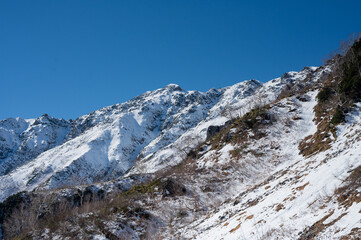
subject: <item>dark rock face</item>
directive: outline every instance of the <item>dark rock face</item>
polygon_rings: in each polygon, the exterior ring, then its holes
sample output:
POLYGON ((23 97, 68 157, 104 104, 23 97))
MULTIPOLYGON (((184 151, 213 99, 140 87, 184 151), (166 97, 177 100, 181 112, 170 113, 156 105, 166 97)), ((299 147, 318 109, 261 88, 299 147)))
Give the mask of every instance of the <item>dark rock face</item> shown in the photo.
POLYGON ((168 179, 164 186, 163 191, 163 196, 172 196, 181 195, 185 195, 187 191, 185 187, 181 184, 172 179, 168 179))
POLYGON ((232 120, 228 121, 223 125, 221 126, 209 126, 207 130, 207 140, 208 140, 213 137, 217 135, 219 133, 224 129, 230 126, 233 122, 232 120))
POLYGON ((207 130, 207 140, 215 136, 221 131, 222 127, 223 126, 209 126, 207 130))

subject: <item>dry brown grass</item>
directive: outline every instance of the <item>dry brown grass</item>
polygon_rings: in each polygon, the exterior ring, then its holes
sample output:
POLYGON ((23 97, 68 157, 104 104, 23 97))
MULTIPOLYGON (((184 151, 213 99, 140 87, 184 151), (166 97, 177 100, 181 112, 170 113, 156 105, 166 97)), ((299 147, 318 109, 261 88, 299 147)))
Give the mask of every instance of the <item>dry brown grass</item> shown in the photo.
POLYGON ((228 232, 232 233, 239 229, 241 225, 242 224, 238 224, 235 228, 232 229, 228 232))
POLYGON ((279 211, 285 208, 283 204, 278 204, 275 210, 278 212, 279 211))
POLYGON ((360 165, 351 172, 351 173, 346 179, 343 186, 335 190, 335 194, 338 195, 337 200, 340 204, 346 208, 349 208, 353 203, 357 203, 361 202, 361 192, 358 191, 358 189, 361 185, 361 165, 360 165))
POLYGON ((324 221, 331 216, 334 212, 335 211, 331 211, 330 213, 326 215, 318 221, 316 222, 311 226, 304 230, 304 231, 300 237, 299 240, 311 240, 315 238, 319 233, 325 229, 325 224, 323 224, 324 221))
POLYGON ((62 197, 56 196, 44 197, 47 195, 34 195, 30 201, 21 205, 13 211, 11 215, 6 217, 3 227, 3 231, 5 239, 11 239, 15 238, 18 240, 22 239, 37 238, 43 233, 45 229, 49 230, 48 235, 57 234, 65 238, 75 239, 79 238, 79 234, 89 234, 83 231, 91 227, 97 232, 101 232, 110 239, 116 239, 107 228, 104 222, 116 219, 116 216, 123 215, 129 219, 133 218, 145 222, 152 216, 135 202, 145 197, 143 193, 135 194, 131 191, 130 194, 126 193, 121 194, 117 193, 110 195, 106 198, 99 198, 95 195, 84 198, 80 205, 75 202, 73 197, 62 197))
POLYGON ((341 235, 340 240, 357 240, 361 239, 361 228, 354 228, 350 230, 352 231, 347 235, 343 236, 342 237, 341 235))
POLYGON ((246 217, 245 220, 249 220, 253 218, 254 216, 255 215, 250 215, 246 217))
POLYGON ((333 60, 335 64, 332 73, 323 83, 317 96, 318 102, 314 109, 315 113, 315 121, 317 125, 317 129, 316 133, 300 142, 299 147, 300 152, 305 156, 309 156, 315 153, 326 150, 330 147, 331 140, 330 136, 337 137, 335 133, 336 132, 335 125, 345 122, 345 113, 352 109, 354 102, 361 100, 361 76, 360 74, 361 58, 356 56, 361 54, 361 41, 356 41, 344 56, 338 56, 333 60))
POLYGON ((304 188, 308 185, 309 185, 309 182, 305 183, 304 185, 297 187, 296 188, 297 191, 301 191, 305 189, 304 188))

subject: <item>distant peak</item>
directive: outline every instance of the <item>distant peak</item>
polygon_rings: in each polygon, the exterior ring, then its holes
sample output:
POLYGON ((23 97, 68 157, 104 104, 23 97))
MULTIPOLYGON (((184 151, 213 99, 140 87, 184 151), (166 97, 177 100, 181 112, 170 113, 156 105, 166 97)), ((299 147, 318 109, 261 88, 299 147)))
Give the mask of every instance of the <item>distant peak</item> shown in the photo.
POLYGON ((305 67, 300 71, 316 71, 318 68, 319 67, 311 66, 307 66, 305 67))
POLYGON ((55 118, 51 116, 46 113, 45 113, 40 117, 37 119, 46 120, 51 120, 55 119, 55 118))
POLYGON ((249 87, 257 87, 263 84, 260 81, 253 79, 250 80, 246 80, 235 84, 236 85, 230 86, 233 87, 246 87, 244 86, 249 87))
POLYGON ((65 124, 67 121, 61 118, 61 119, 56 118, 51 116, 46 113, 43 114, 43 115, 35 119, 32 119, 28 120, 28 122, 34 125, 43 124, 51 123, 58 124, 65 124))
POLYGON ((33 121, 33 124, 36 125, 41 123, 48 122, 52 119, 54 119, 46 113, 43 114, 43 115, 35 119, 35 121, 33 121))
POLYGON ((184 91, 179 85, 175 84, 169 84, 164 88, 172 91, 184 91))
POLYGON ((290 78, 296 74, 298 72, 291 71, 289 72, 284 73, 281 77, 281 79, 286 79, 290 78))
POLYGON ((261 82, 255 79, 252 79, 245 81, 246 83, 251 84, 257 85, 261 85, 261 82))

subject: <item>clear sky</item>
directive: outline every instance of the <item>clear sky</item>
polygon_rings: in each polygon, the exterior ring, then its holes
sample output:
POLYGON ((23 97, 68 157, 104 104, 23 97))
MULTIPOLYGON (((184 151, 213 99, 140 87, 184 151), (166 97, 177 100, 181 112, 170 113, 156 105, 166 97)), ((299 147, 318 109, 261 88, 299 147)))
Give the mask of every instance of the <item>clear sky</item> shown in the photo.
POLYGON ((187 90, 196 90, 205 91, 211 88, 218 88, 231 85, 249 79, 257 79, 264 82, 280 76, 285 72, 293 70, 300 70, 305 66, 319 66, 326 55, 337 48, 340 40, 345 39, 351 33, 361 31, 361 0, 325 1, 256 1, 184 0, 144 1, 132 0, 126 1, 116 0, 112 1, 72 0, 40 1, 0 0, 0 119, 11 117, 35 118, 45 113, 60 118, 74 118, 105 106, 126 101, 148 90, 153 90, 174 82, 187 90))

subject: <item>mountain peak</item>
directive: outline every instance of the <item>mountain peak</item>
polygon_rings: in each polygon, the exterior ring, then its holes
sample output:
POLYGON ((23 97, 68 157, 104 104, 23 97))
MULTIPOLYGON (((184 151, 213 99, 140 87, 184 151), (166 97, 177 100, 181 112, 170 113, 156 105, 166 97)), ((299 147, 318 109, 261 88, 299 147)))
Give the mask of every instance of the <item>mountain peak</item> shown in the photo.
POLYGON ((164 87, 166 89, 170 91, 184 91, 179 85, 175 84, 168 84, 168 85, 164 87))

